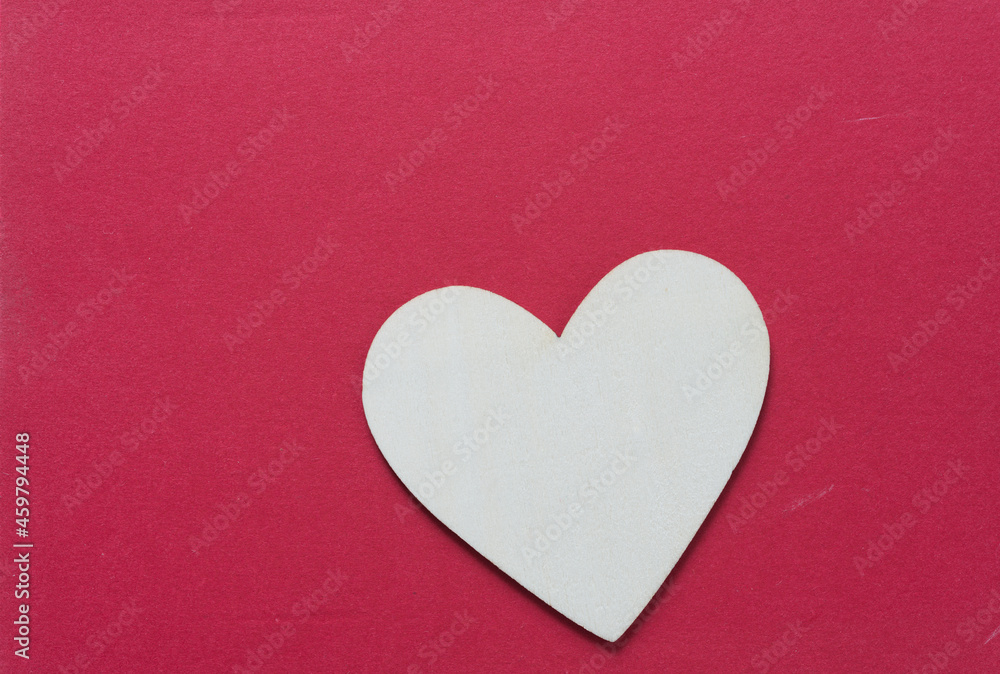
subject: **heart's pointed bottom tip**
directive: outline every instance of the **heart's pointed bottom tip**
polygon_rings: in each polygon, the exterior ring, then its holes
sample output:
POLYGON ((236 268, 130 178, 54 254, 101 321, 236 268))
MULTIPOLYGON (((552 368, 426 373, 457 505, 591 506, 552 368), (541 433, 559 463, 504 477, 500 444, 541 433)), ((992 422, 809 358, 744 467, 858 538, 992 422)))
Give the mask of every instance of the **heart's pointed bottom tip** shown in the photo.
POLYGON ((622 637, 634 621, 630 621, 623 626, 615 625, 617 626, 591 627, 583 627, 590 633, 607 642, 611 643, 615 642, 622 637))

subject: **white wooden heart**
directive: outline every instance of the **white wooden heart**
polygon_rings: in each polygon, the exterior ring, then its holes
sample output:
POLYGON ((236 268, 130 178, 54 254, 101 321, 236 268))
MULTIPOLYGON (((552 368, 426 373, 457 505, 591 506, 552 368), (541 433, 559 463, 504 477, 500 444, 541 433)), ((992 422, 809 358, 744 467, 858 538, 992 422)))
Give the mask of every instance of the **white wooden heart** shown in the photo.
POLYGON ((518 305, 482 289, 452 285, 420 295, 394 312, 379 330, 368 353, 363 380, 363 405, 371 432, 392 469, 427 509, 489 561, 566 617, 608 641, 621 636, 659 588, 707 516, 746 447, 761 408, 769 370, 769 342, 761 311, 747 288, 729 269, 709 258, 686 251, 656 251, 633 257, 607 274, 584 299, 560 336, 518 305))

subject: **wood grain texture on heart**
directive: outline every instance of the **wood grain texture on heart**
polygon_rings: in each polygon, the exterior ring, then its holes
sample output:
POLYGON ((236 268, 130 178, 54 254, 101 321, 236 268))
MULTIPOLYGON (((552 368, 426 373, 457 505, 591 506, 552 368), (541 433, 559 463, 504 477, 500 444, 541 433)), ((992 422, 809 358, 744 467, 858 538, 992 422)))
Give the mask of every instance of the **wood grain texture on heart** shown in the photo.
POLYGON ((769 369, 769 342, 761 311, 746 286, 722 264, 693 252, 653 251, 629 259, 608 273, 583 300, 560 336, 521 307, 486 290, 456 285, 422 294, 397 309, 377 332, 367 356, 363 380, 363 406, 373 437, 394 472, 431 513, 497 567, 569 619, 602 638, 614 641, 624 633, 667 577, 715 503, 747 445, 762 405, 769 369))

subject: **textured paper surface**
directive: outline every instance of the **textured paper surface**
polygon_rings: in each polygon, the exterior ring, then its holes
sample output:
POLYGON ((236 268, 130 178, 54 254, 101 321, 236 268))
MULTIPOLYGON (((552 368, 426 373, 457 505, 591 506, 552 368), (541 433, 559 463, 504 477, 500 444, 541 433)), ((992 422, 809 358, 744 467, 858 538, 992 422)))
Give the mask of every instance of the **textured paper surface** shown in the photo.
POLYGON ((989 609, 998 569, 997 347, 1000 277, 984 265, 998 253, 996 8, 925 2, 892 23, 895 3, 693 3, 665 6, 537 3, 482 7, 404 3, 358 53, 347 49, 389 3, 241 2, 122 3, 73 0, 33 27, 44 3, 11 0, 0 7, 2 94, 0 185, 3 373, 0 406, 0 660, 7 671, 57 671, 83 661, 89 672, 232 672, 287 624, 293 630, 260 669, 270 672, 645 671, 910 672, 954 642, 947 672, 996 670, 1000 614, 989 609), (757 429, 729 485, 648 611, 607 655, 601 643, 490 567, 408 498, 367 431, 357 379, 373 336, 395 308, 424 292, 451 284, 483 288, 516 302, 558 333, 596 282, 620 261, 657 248, 695 250, 721 262, 745 282, 763 310, 772 345, 771 377, 757 429), (31 432, 32 660, 14 657, 14 434, 31 432), (67 155, 107 119, 114 128, 68 173, 67 155), (433 153, 412 171, 400 159, 433 144, 433 153))

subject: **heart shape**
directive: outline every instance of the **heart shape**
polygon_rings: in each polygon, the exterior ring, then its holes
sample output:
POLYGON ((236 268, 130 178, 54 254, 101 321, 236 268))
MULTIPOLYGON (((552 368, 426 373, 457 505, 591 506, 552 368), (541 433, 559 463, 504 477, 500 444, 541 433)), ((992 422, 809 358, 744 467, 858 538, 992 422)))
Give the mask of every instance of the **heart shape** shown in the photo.
POLYGON ((371 432, 388 463, 409 490, 437 518, 492 563, 560 613, 601 638, 613 641, 622 635, 660 587, 712 508, 746 447, 761 408, 769 370, 769 342, 761 311, 747 288, 730 270, 712 259, 687 251, 655 251, 631 258, 607 274, 583 300, 560 337, 523 308, 486 290, 455 285, 422 294, 395 311, 379 330, 366 357, 362 401, 371 432))

